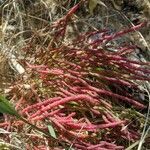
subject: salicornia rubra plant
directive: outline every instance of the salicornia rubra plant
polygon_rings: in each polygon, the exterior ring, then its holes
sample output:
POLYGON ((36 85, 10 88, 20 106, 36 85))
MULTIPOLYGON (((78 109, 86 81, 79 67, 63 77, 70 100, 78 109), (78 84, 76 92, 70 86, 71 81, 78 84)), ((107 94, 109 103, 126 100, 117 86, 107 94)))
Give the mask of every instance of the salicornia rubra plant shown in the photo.
MULTIPOLYGON (((109 29, 95 30, 78 35, 67 43, 63 42, 66 33, 66 29, 69 23, 75 19, 74 14, 84 1, 82 1, 74 6, 65 16, 48 27, 52 31, 51 35, 52 39, 46 48, 37 48, 33 53, 33 48, 26 48, 25 52, 36 61, 32 63, 28 62, 26 59, 22 61, 26 69, 25 80, 18 81, 12 88, 9 95, 14 95, 12 100, 15 101, 17 111, 30 122, 36 125, 47 133, 48 131, 47 125, 52 124, 55 130, 57 138, 61 141, 67 143, 66 146, 72 147, 76 149, 95 150, 120 150, 125 149, 124 143, 133 142, 140 138, 140 129, 143 123, 139 122, 135 127, 134 122, 131 117, 123 117, 128 113, 128 109, 132 109, 135 111, 143 111, 147 109, 147 102, 133 96, 126 88, 137 90, 139 92, 143 92, 135 81, 149 81, 150 77, 149 62, 142 62, 133 60, 128 58, 138 47, 134 45, 127 44, 115 46, 108 45, 117 38, 146 26, 146 22, 137 25, 114 33, 110 33, 109 29), (111 47, 115 51, 110 51, 111 47)), ((24 127, 24 123, 16 120, 10 123, 19 129, 20 127, 24 127)), ((9 122, 0 123, 0 127, 6 128, 9 126, 9 122)), ((49 146, 53 146, 56 144, 50 142, 49 146)), ((31 39, 30 43, 31 47, 34 40, 31 39)), ((35 148, 40 150, 40 147, 35 148)))

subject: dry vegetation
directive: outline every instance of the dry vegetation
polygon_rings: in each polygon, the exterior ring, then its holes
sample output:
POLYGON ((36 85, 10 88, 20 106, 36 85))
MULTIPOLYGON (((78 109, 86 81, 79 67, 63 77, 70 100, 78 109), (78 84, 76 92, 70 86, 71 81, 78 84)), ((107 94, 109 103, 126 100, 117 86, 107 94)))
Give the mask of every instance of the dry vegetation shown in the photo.
POLYGON ((109 0, 26 0, 1 0, 0 3, 1 26, 0 30, 0 93, 7 97, 22 117, 42 130, 43 133, 38 131, 33 127, 21 121, 13 116, 1 114, 0 119, 0 149, 17 150, 57 150, 61 149, 70 150, 78 149, 89 150, 133 150, 145 150, 150 149, 150 121, 149 116, 150 105, 149 86, 150 76, 149 62, 150 54, 150 33, 149 29, 150 25, 150 2, 147 0, 109 0), (53 137, 55 138, 48 137, 45 133, 53 137))

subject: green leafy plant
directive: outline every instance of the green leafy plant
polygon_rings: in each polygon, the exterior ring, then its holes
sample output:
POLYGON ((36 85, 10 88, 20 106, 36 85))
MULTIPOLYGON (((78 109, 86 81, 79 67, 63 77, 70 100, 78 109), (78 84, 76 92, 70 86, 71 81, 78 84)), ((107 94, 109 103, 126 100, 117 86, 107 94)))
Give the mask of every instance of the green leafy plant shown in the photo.
POLYGON ((17 111, 15 109, 9 102, 5 97, 0 95, 0 112, 6 114, 13 115, 11 116, 16 116, 18 118, 22 117, 17 113, 17 111))
POLYGON ((49 132, 52 137, 56 139, 57 138, 56 135, 55 131, 52 125, 49 124, 48 127, 49 132))

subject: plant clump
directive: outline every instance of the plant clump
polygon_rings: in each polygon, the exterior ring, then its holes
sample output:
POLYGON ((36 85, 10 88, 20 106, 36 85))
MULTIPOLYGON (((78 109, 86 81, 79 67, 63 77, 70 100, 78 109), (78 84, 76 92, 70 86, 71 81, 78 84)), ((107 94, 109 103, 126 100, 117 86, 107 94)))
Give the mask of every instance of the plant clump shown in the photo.
MULTIPOLYGON (((108 28, 97 30, 92 30, 80 34, 76 36, 68 42, 63 42, 65 38, 67 26, 76 19, 74 15, 84 1, 81 1, 70 9, 67 14, 50 25, 46 28, 52 31, 50 35, 51 39, 46 48, 35 46, 35 37, 30 38, 30 41, 21 49, 28 57, 24 59, 20 60, 26 71, 11 88, 8 94, 15 107, 19 114, 38 127, 58 139, 62 144, 55 142, 53 142, 46 136, 48 146, 50 147, 64 149, 62 148, 89 150, 124 150, 128 145, 140 139, 141 132, 144 126, 144 117, 139 116, 138 112, 146 112, 148 108, 148 100, 140 98, 139 96, 135 97, 130 91, 130 89, 134 89, 139 93, 144 93, 145 91, 141 89, 138 83, 148 81, 150 80, 149 76, 150 72, 149 67, 150 63, 137 61, 130 59, 129 56, 138 48, 136 45, 128 44, 115 45, 109 44, 128 33, 133 32, 147 25, 147 22, 140 23, 135 26, 113 33, 112 34, 108 28), (132 112, 132 117, 128 112, 132 112)), ((47 147, 43 141, 43 137, 27 128, 25 123, 16 119, 10 120, 5 115, 3 122, 0 123, 0 127, 4 129, 17 131, 23 133, 35 142, 27 144, 27 150, 28 148, 43 150, 47 147)))

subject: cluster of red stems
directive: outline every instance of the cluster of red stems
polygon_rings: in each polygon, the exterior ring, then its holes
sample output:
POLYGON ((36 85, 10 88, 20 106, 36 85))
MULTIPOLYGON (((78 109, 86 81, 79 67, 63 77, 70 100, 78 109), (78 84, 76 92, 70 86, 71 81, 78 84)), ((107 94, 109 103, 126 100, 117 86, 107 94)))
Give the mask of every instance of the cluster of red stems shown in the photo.
MULTIPOLYGON (((128 119, 117 117, 113 110, 114 106, 118 105, 121 107, 134 107, 134 109, 141 110, 146 109, 147 106, 141 101, 137 99, 134 99, 130 93, 123 88, 127 87, 140 90, 137 84, 132 81, 138 80, 149 81, 148 73, 150 75, 150 70, 146 69, 150 62, 142 62, 130 60, 127 56, 134 52, 137 47, 134 45, 126 45, 115 47, 117 51, 113 52, 107 50, 112 47, 106 43, 110 43, 118 37, 120 37, 127 33, 136 31, 147 24, 145 23, 141 23, 133 27, 114 33, 110 34, 108 29, 107 29, 85 33, 78 37, 68 44, 61 43, 61 40, 64 38, 68 22, 70 22, 75 12, 78 8, 80 3, 71 8, 67 15, 49 27, 53 30, 53 39, 58 45, 54 47, 50 45, 47 51, 43 50, 34 53, 34 57, 38 61, 33 64, 26 62, 26 69, 29 74, 29 80, 33 82, 35 78, 38 83, 34 82, 30 87, 31 93, 22 92, 21 99, 16 103, 16 108, 22 116, 26 117, 28 121, 34 123, 44 130, 47 130, 47 124, 51 123, 56 131, 57 136, 61 141, 65 141, 71 145, 74 149, 91 150, 121 150, 125 148, 122 145, 121 141, 136 141, 140 136, 138 129, 134 128, 128 119), (44 89, 48 91, 40 95, 40 89, 44 89), (95 35, 99 38, 94 39, 95 35)), ((20 126, 24 124, 18 121, 11 123, 11 125, 20 126)), ((8 127, 9 123, 5 122, 0 124, 4 128, 8 127)), ((33 149, 45 150, 45 147, 40 146, 33 149)), ((29 53, 30 49, 26 52, 29 53)))

